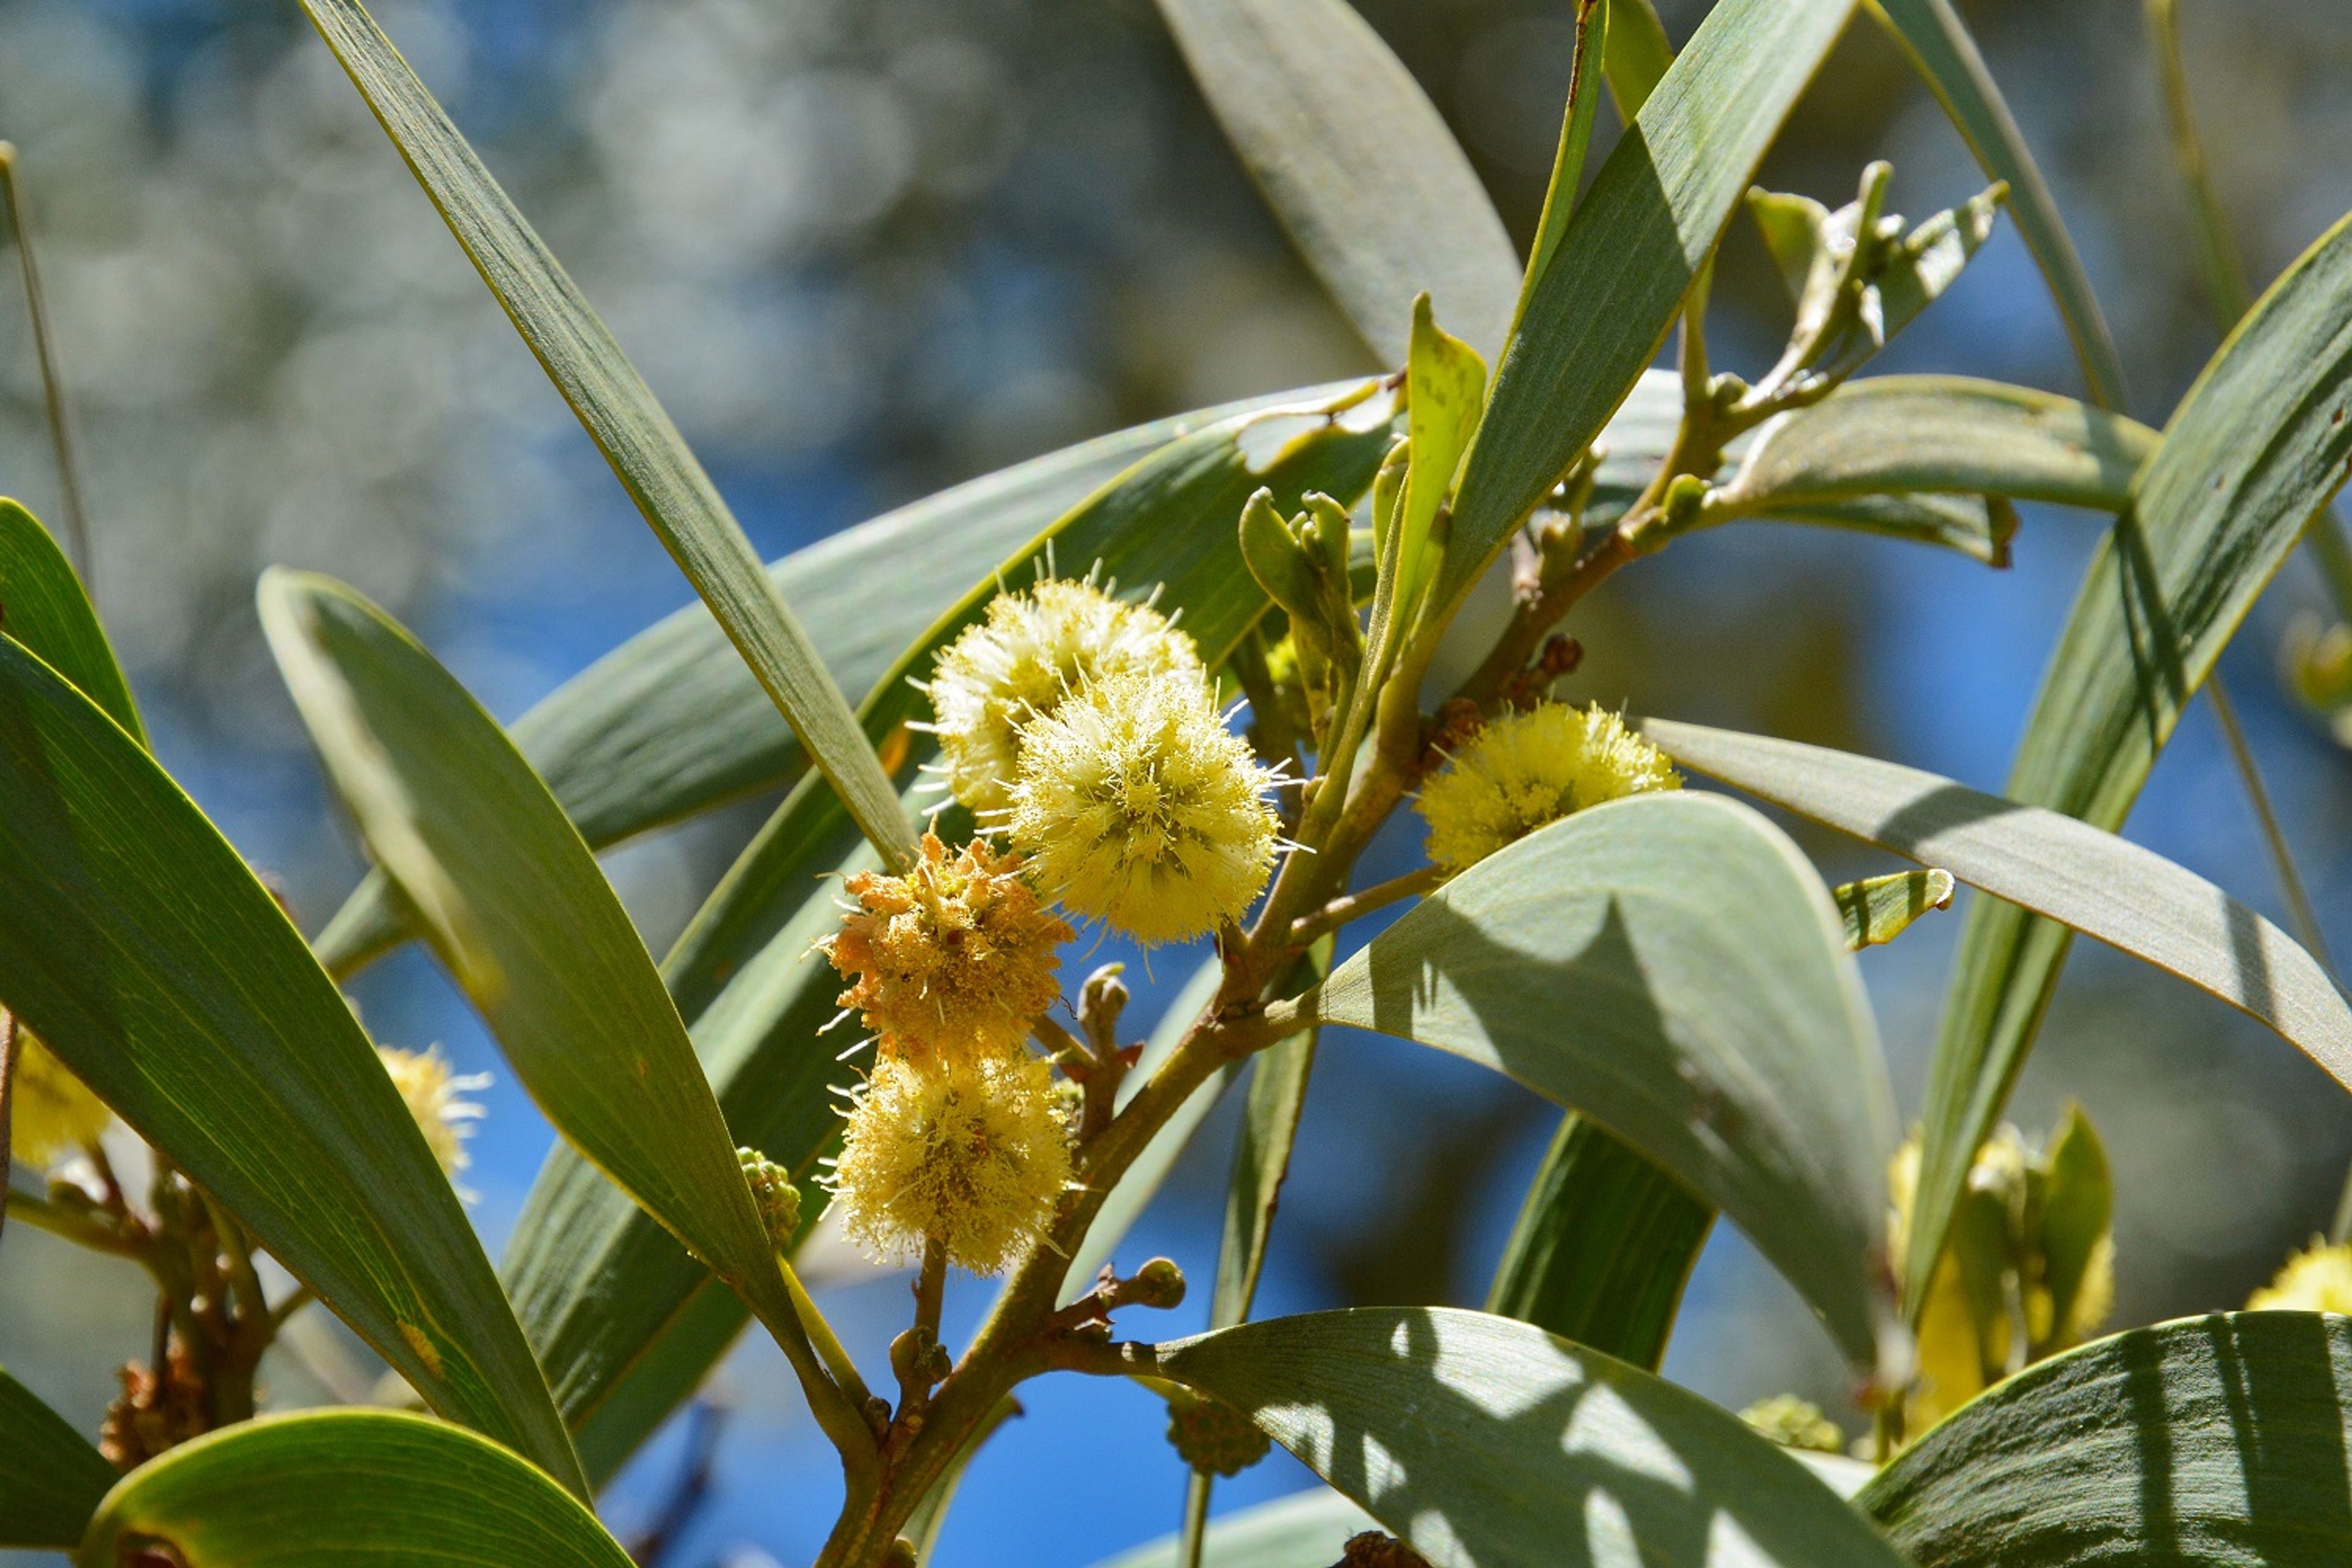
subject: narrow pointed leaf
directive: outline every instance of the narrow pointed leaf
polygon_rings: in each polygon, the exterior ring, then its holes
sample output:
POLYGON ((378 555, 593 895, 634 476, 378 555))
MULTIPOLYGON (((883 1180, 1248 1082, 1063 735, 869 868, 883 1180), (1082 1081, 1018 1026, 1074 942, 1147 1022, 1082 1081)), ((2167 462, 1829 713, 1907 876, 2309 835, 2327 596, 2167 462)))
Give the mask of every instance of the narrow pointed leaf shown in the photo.
POLYGON ((1666 721, 1646 720, 1643 731, 1679 763, 1912 859, 1947 868, 1952 877, 2164 968, 2271 1026, 2352 1088, 2352 1011, 2316 961, 2274 925, 2207 880, 2157 854, 2071 816, 1968 788, 1941 775, 1825 748, 1666 721))
POLYGON ((2121 364, 2111 335, 2046 182, 1965 25, 1948 0, 1871 0, 1871 9, 1898 39, 1989 176, 2009 183, 2012 213, 2026 244, 2039 264, 2072 341, 2093 400, 2106 408, 2121 407, 2125 400, 2121 364))
POLYGON ((711 480, 610 332, 442 109, 357 0, 304 0, 305 9, 535 355, 610 463, 617 478, 866 835, 889 859, 904 859, 914 842, 891 784, 816 649, 767 573, 711 480))
POLYGON ((108 1496, 75 1560, 83 1568, 163 1559, 188 1568, 351 1568, 360 1564, 435 1564, 438 1568, 518 1568, 523 1564, 565 1564, 569 1568, 628 1568, 632 1560, 586 1508, 514 1453, 467 1431, 402 1413, 347 1409, 271 1417, 231 1426, 179 1447, 125 1478, 108 1496))
POLYGON ((1615 802, 1571 816, 1496 853, 1422 901, 1346 963, 1309 999, 1308 1016, 1417 1040, 1494 1068, 1605 1126, 1738 1222, 1821 1314, 1839 1346, 1862 1368, 1898 1371, 1903 1350, 1876 1281, 1884 1266, 1885 1163, 1896 1143, 1892 1100, 1874 1025, 1830 895, 1792 843, 1751 809, 1720 796, 1673 794, 1615 802))
POLYGON ((1463 150, 1401 61, 1346 0, 1160 0, 1160 9, 1226 135, 1299 251, 1382 362, 1402 364, 1412 300, 1424 289, 1433 296, 1441 317, 1490 358, 1500 351, 1518 290, 1520 269, 1509 237, 1463 150))
POLYGON ((2158 442, 2157 431, 2068 398, 2003 384, 1961 377, 1904 375, 1853 381, 1813 407, 1778 417, 1757 433, 1732 478, 1708 503, 1730 512, 1799 509, 1814 502, 1916 492, 1994 495, 2114 511, 2125 505, 2132 479, 2158 442))
MULTIPOLYGON (((1326 1489, 1315 1489, 1228 1514, 1210 1523, 1205 1535, 1204 1568, 1295 1568, 1339 1561, 1349 1537, 1376 1527, 1376 1521, 1352 1500, 1326 1489)), ((1173 1535, 1096 1564, 1096 1568, 1183 1568, 1180 1539, 1173 1535)))
POLYGON ((1234 1155, 1210 1321, 1213 1327, 1229 1326, 1246 1320, 1264 1270, 1282 1186, 1286 1181, 1317 1051, 1318 1032, 1308 1029, 1266 1048, 1255 1058, 1234 1155))
POLYGON ((1528 1194, 1489 1290, 1486 1310, 1525 1321, 1651 1372, 1660 1367, 1685 1286, 1717 1215, 1715 1209, 1641 1154, 1586 1118, 1571 1111, 1565 1119, 1528 1194))
POLYGON ((1633 121, 1674 60, 1672 43, 1652 0, 1607 0, 1608 30, 1604 65, 1606 79, 1622 121, 1633 121))
POLYGON ((8 1373, 0 1368, 0 1546, 68 1551, 79 1543, 92 1513, 120 1476, 80 1433, 8 1373))
POLYGON ((331 580, 275 569, 262 581, 262 618, 272 649, 326 765, 373 851, 428 923, 430 942, 483 1014, 518 1075, 559 1131, 765 1313, 791 1321, 791 1306, 723 1117, 651 959, 585 845, 501 730, 435 659, 376 607, 331 580))
POLYGON ((1848 18, 1855 0, 1721 0, 1708 14, 1600 172, 1533 293, 1508 355, 1497 368, 1489 407, 1468 460, 1434 598, 1440 606, 1452 604, 1482 572, 1510 533, 1602 429, 1652 360, 1699 268, 1710 255, 1761 156, 1848 18))
POLYGON ((1444 542, 1434 535, 1441 510, 1449 495, 1480 416, 1486 382, 1486 364, 1475 350, 1437 325, 1427 296, 1414 300, 1408 377, 1408 426, 1412 453, 1398 526, 1396 584, 1392 593, 1397 614, 1409 622, 1444 542))
POLYGON ((2187 1319, 2116 1335, 2041 1363, 1990 1390, 1916 1440, 1854 1498, 1919 1568, 2068 1568, 2107 1563, 2326 1564, 2352 1560, 2352 1483, 2342 1391, 2352 1380, 2352 1320, 2313 1312, 2253 1312, 2187 1319))
POLYGON ((1954 890, 1954 878, 1946 869, 1933 868, 1866 879, 1832 889, 1832 894, 1843 921, 1848 945, 1856 950, 1890 942, 1929 910, 1948 908, 1954 890))
MULTIPOLYGON (((1019 586, 1048 555, 1070 576, 1096 568, 1124 584, 1163 586, 1162 600, 1215 660, 1263 610, 1264 598, 1241 565, 1231 521, 1260 484, 1294 510, 1307 489, 1353 499, 1385 449, 1385 405, 1328 412, 1364 390, 1361 382, 1235 404, 1130 431, 946 492, 807 548, 771 569, 797 601, 810 606, 812 633, 845 687, 867 692, 860 712, 869 738, 881 745, 919 701, 903 677, 928 672, 929 652, 970 619, 999 581, 1019 586)), ((638 635, 544 700, 513 726, 514 738, 593 846, 601 847, 749 791, 790 783, 803 766, 798 743, 699 604, 638 635)), ((317 942, 322 963, 347 971, 401 940, 404 928, 378 876, 364 883, 317 942)))
POLYGON ((1515 332, 1536 285, 1552 262, 1578 200, 1609 54, 1608 35, 1613 8, 1603 0, 1578 0, 1570 83, 1551 174, 1512 321, 1515 332))
MULTIPOLYGON (((688 1034, 736 1144, 756 1147, 786 1170, 803 1191, 803 1234, 825 1206, 816 1162, 838 1133, 840 1103, 833 1090, 855 1082, 859 1063, 836 1059, 854 1036, 819 1033, 838 1013, 839 977, 810 948, 839 918, 821 871, 868 869, 877 864, 821 780, 805 781, 741 859, 663 966, 673 997, 693 1016, 688 1034), (751 915, 772 903, 777 919, 722 933, 707 928, 751 915), (724 958, 694 942, 698 931, 723 947, 724 958)), ((700 1380, 747 1320, 742 1304, 580 1152, 562 1145, 551 1152, 526 1201, 500 1270, 593 1479, 603 1479, 700 1380)))
MULTIPOLYGON (((2283 275, 2220 349, 2180 405, 2087 573, 2035 704, 2009 782, 2008 795, 2111 830, 2119 827, 2186 705, 2306 525, 2344 484, 2352 439, 2352 219, 2338 223, 2283 275)), ((2015 910, 1979 900, 1969 912, 1930 1078, 1918 1205, 1905 1271, 1909 1300, 1919 1300, 1974 1151, 1991 1129, 2021 1066, 2065 952, 2065 934, 2015 910)))
POLYGON ((145 743, 144 731, 131 691, 86 592, 60 547, 38 521, 17 502, 0 497, 0 627, 87 695, 134 739, 145 743))
POLYGON ((1904 1561, 1866 1521, 1794 1459, 1718 1407, 1657 1377, 1513 1320, 1456 1310, 1365 1308, 1249 1323, 1157 1348, 1159 1371, 1234 1405, 1438 1568, 1499 1568, 1503 1565, 1636 1562, 1662 1568, 1730 1568, 1733 1564, 1899 1568, 1904 1561))
POLYGON ((350 1008, 317 965, 276 901, 199 810, 110 718, 11 639, 0 637, 0 1004, 17 1015, 129 1124, 223 1202, 441 1413, 514 1447, 570 1485, 579 1472, 547 1389, 461 1206, 350 1008))

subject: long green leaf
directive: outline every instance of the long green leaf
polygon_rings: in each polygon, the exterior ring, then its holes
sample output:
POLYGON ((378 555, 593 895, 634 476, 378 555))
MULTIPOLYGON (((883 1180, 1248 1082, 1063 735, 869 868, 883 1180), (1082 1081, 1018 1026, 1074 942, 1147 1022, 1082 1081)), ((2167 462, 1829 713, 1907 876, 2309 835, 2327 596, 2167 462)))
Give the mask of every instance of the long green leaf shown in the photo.
POLYGON ((1622 121, 1633 121, 1673 62, 1675 50, 1652 0, 1607 0, 1608 29, 1604 64, 1606 79, 1622 121))
POLYGON ((2113 511, 2124 506, 2134 474, 2158 443, 2157 431, 2067 398, 2008 384, 1954 376, 1904 376, 1857 380, 1811 408, 1779 417, 1758 433, 1730 480, 1709 501, 1709 508, 1736 513, 1794 509, 1822 501, 1918 492, 1995 495, 2113 511))
POLYGON ((69 1550, 80 1542, 92 1513, 120 1476, 82 1435, 7 1372, 0 1368, 0 1546, 69 1550))
POLYGON ((1967 788, 1943 776, 1871 758, 1769 738, 1651 719, 1643 731, 1679 763, 1950 875, 2008 902, 2097 938, 2172 973, 2271 1026, 2352 1088, 2352 1011, 2316 960, 2276 927, 2200 877, 2141 847, 2071 816, 1967 788))
POLYGON ((1714 1208, 1597 1124, 1573 1111, 1565 1118, 1530 1188, 1489 1290, 1486 1310, 1523 1321, 1654 1373, 1661 1365, 1685 1288, 1715 1219, 1714 1208))
POLYGON ((1531 296, 1517 334, 1496 375, 1487 413, 1468 460, 1434 598, 1441 607, 1456 600, 1533 508, 1601 431, 1654 356, 1698 270, 1711 253, 1767 146, 1848 19, 1855 0, 1722 0, 1706 16, 1601 169, 1531 296))
POLYGON ((14 500, 0 497, 0 627, 76 686, 143 746, 146 737, 133 698, 86 592, 59 545, 32 514, 14 500))
POLYGON ((1867 1522, 1791 1458, 1719 1408, 1653 1375, 1513 1320, 1454 1310, 1366 1308, 1250 1323, 1158 1348, 1159 1371, 1234 1405, 1438 1568, 1635 1563, 1670 1568, 1740 1564, 1900 1568, 1903 1560, 1867 1522))
POLYGON ((1492 361, 1510 325, 1521 274, 1508 235, 1461 148, 1403 65, 1346 0, 1160 0, 1160 8, 1226 135, 1299 250, 1382 363, 1402 364, 1413 298, 1427 290, 1444 321, 1492 361))
POLYGON ((887 776, 818 654, 710 479, 608 330, 457 128, 357 0, 303 0, 305 9, 518 330, 606 458, 622 484, 869 838, 894 861, 911 854, 913 839, 887 776))
MULTIPOLYGON (((1375 1527, 1376 1521, 1352 1500, 1328 1489, 1316 1489, 1235 1512, 1212 1522, 1206 1529, 1202 1568, 1304 1568, 1338 1561, 1349 1537, 1375 1527)), ((1097 1564, 1095 1568, 1183 1568, 1180 1538, 1171 1536, 1097 1564)))
MULTIPOLYGON (((2088 572, 2046 675, 2009 783, 2008 795, 2113 830, 2121 825, 2179 714, 2310 520, 2342 487, 2352 437, 2352 219, 2337 224, 2282 276, 2217 353, 2179 408, 2088 572)), ((1969 912, 1931 1072, 1918 1201, 1906 1266, 1906 1299, 1919 1302, 1974 1151, 1991 1129, 2021 1066, 2066 950, 2065 932, 2011 908, 1979 900, 1969 912)))
POLYGON ((438 1568, 628 1568, 631 1559, 588 1510, 513 1452, 454 1426, 389 1411, 337 1410, 266 1418, 229 1427, 179 1447, 125 1478, 106 1499, 77 1557, 81 1568, 118 1568, 119 1563, 166 1560, 191 1568, 344 1568, 432 1563, 438 1568))
POLYGON ((1729 1215, 1815 1307, 1841 1348, 1860 1366, 1899 1375, 1902 1348, 1882 1290, 1885 1163, 1896 1143, 1892 1100, 1874 1025, 1828 892, 1791 842, 1750 808, 1720 796, 1675 794, 1634 798, 1580 812, 1494 854, 1427 898, 1340 967, 1307 1005, 1308 1016, 1417 1040, 1494 1068, 1601 1123, 1729 1215))
POLYGON ((204 816, 114 721, 12 640, 0 637, 0 997, 133 1128, 225 1204, 439 1411, 508 1443, 572 1486, 582 1484, 569 1442, 523 1338, 457 1200, 347 1004, 318 968, 278 905, 204 816))
POLYGON ((2021 236, 2041 268, 2071 339, 2093 400, 2105 407, 2119 408, 2125 401, 2123 374, 2116 346, 2046 182, 1969 32, 1948 0, 1870 0, 1871 10, 1903 46, 1988 175, 2010 184, 2011 211, 2021 236))
POLYGON ((722 1114, 648 953, 585 845, 505 734, 434 658, 373 605, 330 579, 276 569, 264 576, 260 595, 264 630, 321 756, 373 851, 427 922, 430 942, 488 1021, 519 1077, 559 1131, 772 1321, 797 1321, 722 1114))
POLYGON ((2352 1560, 2352 1475, 2343 1391, 2352 1381, 2352 1320, 2310 1312, 2254 1312, 2188 1319, 2116 1335, 2037 1364, 1980 1395, 1909 1447, 1854 1499, 1921 1568, 2075 1568, 2091 1564, 2332 1564, 2352 1560))
MULTIPOLYGON (((1361 426, 1317 415, 1362 391, 1349 382, 1243 402, 1133 429, 952 489, 809 547, 771 569, 794 600, 810 607, 812 633, 844 686, 868 692, 861 710, 870 738, 881 743, 911 707, 904 679, 972 614, 998 580, 1020 586, 1048 552, 1070 576, 1096 568, 1125 584, 1163 585, 1162 605, 1176 610, 1214 658, 1262 612, 1263 597, 1242 568, 1231 522, 1249 493, 1264 483, 1292 505, 1310 488, 1349 498, 1360 491, 1385 445, 1377 408, 1361 426)), ((522 716, 511 733, 593 846, 604 847, 745 792, 791 782, 803 764, 793 735, 701 605, 682 609, 601 659, 522 716)), ((341 972, 401 941, 404 925, 378 876, 365 882, 317 941, 322 962, 341 972)))
MULTIPOLYGON (((1181 617, 1211 659, 1221 659, 1265 607, 1264 595, 1241 566, 1231 519, 1261 483, 1292 507, 1307 489, 1349 497, 1360 492, 1387 441, 1384 412, 1373 406, 1361 426, 1335 421, 1328 396, 1296 411, 1237 416, 1166 445, 1065 516, 973 586, 877 680, 864 719, 877 739, 919 713, 907 677, 929 667, 929 653, 980 614, 999 581, 1020 584, 1051 552, 1064 564, 1096 563, 1124 583, 1160 585, 1160 607, 1181 617)), ((816 1031, 835 1014, 839 984, 823 963, 804 960, 809 944, 837 916, 814 876, 840 863, 844 821, 829 793, 804 781, 723 880, 665 962, 664 974, 739 1141, 759 1147, 803 1182, 839 1126, 831 1087, 852 1077, 816 1031)), ((505 1274, 568 1418, 594 1425, 598 1454, 625 1453, 656 1424, 641 1419, 685 1394, 734 1333, 722 1307, 700 1302, 701 1271, 655 1226, 561 1148, 552 1153, 516 1231, 505 1274), (602 1408, 614 1379, 627 1382, 619 1408, 602 1408), (692 1344, 667 1343, 674 1331, 692 1344)))

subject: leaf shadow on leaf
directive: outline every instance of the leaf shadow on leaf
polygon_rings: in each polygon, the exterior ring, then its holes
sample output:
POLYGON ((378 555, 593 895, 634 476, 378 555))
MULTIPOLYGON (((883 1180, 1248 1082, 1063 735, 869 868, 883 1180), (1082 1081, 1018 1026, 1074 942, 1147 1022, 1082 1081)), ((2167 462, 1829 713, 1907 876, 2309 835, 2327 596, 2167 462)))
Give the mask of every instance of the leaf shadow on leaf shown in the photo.
MULTIPOLYGON (((1934 858, 1933 845, 1937 837, 2029 808, 2001 797, 1992 796, 1955 784, 1930 790, 1909 800, 1864 837, 1899 854, 1924 859, 1934 858)), ((2231 1004, 2259 1017, 2275 1015, 2283 1003, 2268 955, 2263 922, 2253 909, 2216 891, 2218 911, 2228 934, 2237 989, 2231 1004)), ((2070 939, 2071 931, 2046 919, 2034 921, 2034 926, 2048 924, 2070 939)))
POLYGON ((2211 1315, 2125 1332, 2039 1364, 1981 1395, 1920 1437, 1854 1500, 1924 1568, 2021 1568, 2093 1562, 2339 1563, 2352 1537, 2352 1467, 2340 1398, 2352 1369, 2345 1320, 2313 1312, 2265 1311, 2211 1315))
POLYGON ((1171 1371, 1239 1405, 1323 1476, 1440 1565, 1541 1561, 1568 1567, 1615 1562, 1812 1563, 1829 1543, 1861 1545, 1868 1530, 1832 1517, 1843 1510, 1825 1490, 1814 1500, 1801 1468, 1753 1440, 1724 1413, 1623 1364, 1530 1331, 1504 1349, 1475 1331, 1476 1315, 1417 1308, 1352 1310, 1345 1335, 1313 1343, 1317 1380, 1355 1392, 1348 1401, 1297 1397, 1291 1375, 1250 1376, 1242 1343, 1176 1347, 1171 1371))
POLYGON ((1372 1026, 1382 1033, 1414 1038, 1415 1019, 1438 1001, 1441 984, 1479 1017, 1495 1068, 1555 1100, 1561 1054, 1540 1035, 1530 1035, 1520 1023, 1529 994, 1575 994, 1586 1001, 1579 1025, 1609 1037, 1610 1049, 1577 1053, 1580 1073, 1609 1079, 1605 1089, 1573 1105, 1635 1145, 1676 1163, 1696 1159, 1713 1165, 1738 1160, 1732 1146, 1746 1129, 1740 1102, 1755 1102, 1760 1085, 1728 1093, 1717 1078, 1733 1062, 1704 1059, 1681 1047, 1649 986, 1620 900, 1612 897, 1589 942, 1567 959, 1541 958, 1497 941, 1436 899, 1417 907, 1423 959, 1418 966, 1376 965, 1371 969, 1372 1026), (1612 1064, 1671 1059, 1684 1103, 1671 1110, 1660 1105, 1654 1074, 1623 1071, 1612 1064), (1625 1126, 1627 1101, 1646 1102, 1656 1111, 1641 1129, 1625 1126), (1680 1124, 1682 1149, 1661 1148, 1659 1116, 1680 1124))

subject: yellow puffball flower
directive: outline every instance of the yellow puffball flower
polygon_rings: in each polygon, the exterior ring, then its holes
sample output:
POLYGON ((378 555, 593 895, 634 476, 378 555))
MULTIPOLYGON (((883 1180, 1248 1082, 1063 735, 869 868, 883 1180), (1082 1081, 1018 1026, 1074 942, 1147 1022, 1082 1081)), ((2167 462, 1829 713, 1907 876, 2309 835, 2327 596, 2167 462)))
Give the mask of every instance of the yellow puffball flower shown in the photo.
POLYGON ((2246 1303, 2247 1310, 2299 1310, 2352 1314, 2352 1245, 2328 1245, 2315 1237, 2311 1247, 2293 1256, 2268 1286, 2252 1292, 2246 1303))
MULTIPOLYGON (((110 1110, 38 1040, 18 1024, 10 1116, 13 1157, 32 1167, 45 1167, 94 1142, 111 1121, 110 1110)), ((0 1015, 0 1027, 5 1027, 5 1015, 0 1015)))
POLYGON ((891 1047, 965 1052, 1015 1047, 1059 995, 1056 948, 1075 936, 1072 927, 1047 910, 1022 875, 1018 857, 996 854, 983 839, 964 846, 951 859, 936 834, 925 834, 918 861, 902 876, 861 871, 845 883, 858 907, 844 915, 843 929, 819 944, 839 972, 856 983, 837 998, 840 1005, 860 1009, 864 1022, 891 1047))
POLYGON ((488 1074, 455 1075, 436 1045, 420 1052, 379 1046, 376 1051, 444 1173, 453 1177, 468 1167, 471 1161, 463 1142, 473 1134, 472 1123, 486 1114, 484 1106, 461 1097, 486 1089, 491 1081, 488 1074))
POLYGON ((1226 729, 1203 674, 1116 675, 1090 684, 1029 728, 1014 791, 1011 832, 1042 886, 1072 912, 1102 921, 1149 946, 1198 936, 1243 913, 1266 883, 1274 860, 1277 822, 1262 797, 1273 780, 1242 739, 1226 729))
POLYGON ((1009 807, 1025 728, 1053 712, 1072 694, 1104 678, 1125 673, 1156 676, 1196 676, 1202 667, 1192 638, 1150 605, 1121 602, 1088 583, 1047 579, 1025 593, 1001 594, 990 603, 985 620, 968 628, 939 654, 929 687, 947 778, 955 797, 977 814, 1001 813, 1009 807))
POLYGON ((1045 1062, 1023 1051, 1002 1051, 971 1057, 884 1057, 854 1100, 830 1183, 846 1235, 877 1262, 899 1262, 919 1257, 927 1238, 937 1238, 951 1263, 976 1273, 998 1274, 1024 1257, 1048 1224, 1073 1169, 1063 1111, 1045 1062))
POLYGON ((1420 792, 1418 808, 1430 826, 1427 855, 1449 872, 1457 873, 1533 830, 1580 810, 1630 795, 1680 788, 1681 779, 1656 748, 1627 729, 1619 716, 1600 709, 1547 702, 1529 711, 1508 714, 1486 726, 1420 792))

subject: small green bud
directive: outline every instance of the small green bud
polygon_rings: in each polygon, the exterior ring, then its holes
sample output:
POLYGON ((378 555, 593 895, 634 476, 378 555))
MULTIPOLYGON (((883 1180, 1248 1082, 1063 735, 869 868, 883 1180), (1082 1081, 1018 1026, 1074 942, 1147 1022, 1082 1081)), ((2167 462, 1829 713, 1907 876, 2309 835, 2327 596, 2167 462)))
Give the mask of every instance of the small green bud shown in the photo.
POLYGON ((1141 1267, 1121 1292, 1122 1301, 1150 1308, 1168 1310, 1181 1305, 1186 1294, 1186 1282, 1180 1267, 1171 1259, 1162 1257, 1150 1259, 1141 1267))
POLYGON ((918 1548, 912 1541, 903 1536, 897 1539, 884 1554, 882 1561, 884 1568, 917 1568, 919 1562, 918 1548))
POLYGON ((738 1149, 739 1159, 771 1243, 780 1253, 788 1248, 798 1228, 802 1202, 801 1194, 783 1170, 755 1149, 745 1147, 738 1149))
POLYGON ((1211 1396, 1181 1388, 1170 1396, 1168 1439, 1189 1467, 1201 1473, 1231 1477, 1262 1460, 1270 1450, 1270 1439, 1238 1409, 1211 1396))

